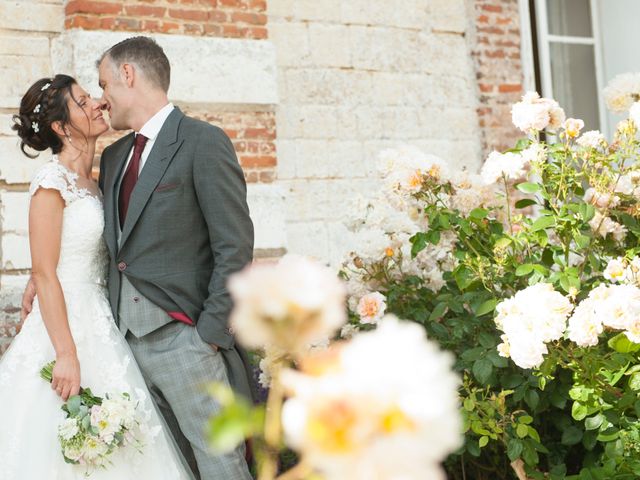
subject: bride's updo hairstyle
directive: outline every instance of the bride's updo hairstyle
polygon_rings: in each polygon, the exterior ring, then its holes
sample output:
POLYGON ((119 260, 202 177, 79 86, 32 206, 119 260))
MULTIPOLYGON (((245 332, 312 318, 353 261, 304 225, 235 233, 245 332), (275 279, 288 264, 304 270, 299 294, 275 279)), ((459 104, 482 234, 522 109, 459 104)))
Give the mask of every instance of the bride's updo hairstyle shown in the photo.
POLYGON ((77 81, 68 75, 59 74, 52 78, 43 78, 35 82, 21 99, 19 114, 13 116, 14 124, 11 128, 17 132, 21 140, 21 151, 30 158, 35 158, 37 154, 33 155, 25 150, 27 146, 36 151, 44 151, 50 148, 54 154, 59 153, 63 146, 62 139, 51 128, 52 123, 58 121, 63 129, 68 125, 73 126, 70 121, 70 114, 68 106, 68 99, 72 98, 78 104, 72 92, 72 87, 77 81))

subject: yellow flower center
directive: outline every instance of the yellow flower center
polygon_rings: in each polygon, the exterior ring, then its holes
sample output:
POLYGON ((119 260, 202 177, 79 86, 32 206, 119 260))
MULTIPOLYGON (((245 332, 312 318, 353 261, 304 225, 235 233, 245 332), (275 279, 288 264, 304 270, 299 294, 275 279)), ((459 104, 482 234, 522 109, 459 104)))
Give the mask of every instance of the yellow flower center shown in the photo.
POLYGON ((381 419, 380 426, 382 431, 386 434, 392 434, 402 430, 414 431, 416 427, 415 423, 398 407, 393 407, 384 413, 381 419))
POLYGON ((319 446, 322 450, 333 453, 347 453, 353 450, 356 446, 350 437, 350 433, 356 424, 357 418, 356 412, 351 405, 341 401, 336 401, 326 406, 315 414, 307 423, 307 428, 310 439, 319 446))
POLYGON ((392 257, 394 254, 394 249, 391 247, 387 247, 385 250, 385 255, 388 257, 392 257))
POLYGON ((364 314, 364 316, 371 317, 375 316, 378 312, 379 310, 377 301, 373 299, 365 299, 363 303, 363 308, 362 310, 364 314))

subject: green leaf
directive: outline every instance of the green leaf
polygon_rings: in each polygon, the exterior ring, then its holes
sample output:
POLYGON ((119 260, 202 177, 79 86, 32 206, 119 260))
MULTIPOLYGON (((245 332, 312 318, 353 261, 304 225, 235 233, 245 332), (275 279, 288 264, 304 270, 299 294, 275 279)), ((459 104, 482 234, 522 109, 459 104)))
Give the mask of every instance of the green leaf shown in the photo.
POLYGON ((531 231, 535 232, 538 231, 543 230, 552 226, 555 225, 555 217, 551 216, 543 216, 535 220, 531 227, 531 231))
POLYGON ((518 459, 522 453, 523 449, 523 441, 516 439, 509 439, 507 446, 507 454, 510 460, 514 461, 518 459))
POLYGON ((474 400, 470 398, 466 398, 463 403, 463 406, 465 410, 469 411, 473 411, 475 407, 475 402, 474 400))
POLYGON ((529 437, 530 437, 537 441, 538 442, 540 442, 540 437, 537 431, 537 430, 530 426, 527 426, 528 432, 529 437))
POLYGON ((516 276, 524 276, 529 274, 533 271, 534 267, 534 265, 530 264, 522 264, 517 267, 515 272, 516 276))
POLYGON ((472 371, 477 380, 482 384, 486 384, 493 371, 493 366, 490 360, 486 358, 481 359, 473 363, 472 371))
POLYGON ((413 259, 421 251, 426 248, 427 242, 427 238, 425 233, 419 232, 409 239, 412 243, 411 253, 413 259))
POLYGON ((480 438, 478 444, 480 448, 482 448, 487 445, 489 441, 489 437, 487 436, 483 436, 481 437, 480 438))
POLYGON ((605 419, 604 415, 600 414, 585 419, 585 430, 594 430, 599 429, 605 419))
POLYGON ((519 209, 525 208, 532 205, 536 205, 538 203, 534 200, 532 199, 520 199, 522 200, 518 200, 515 204, 515 207, 519 209))
POLYGON ((632 353, 640 351, 640 345, 630 341, 624 333, 620 333, 612 338, 607 342, 609 347, 616 351, 620 353, 632 353))
POLYGON ((528 390, 526 394, 525 395, 525 401, 529 407, 534 411, 539 403, 539 395, 536 390, 528 390))
POLYGON ((502 386, 508 389, 512 389, 520 385, 524 382, 524 378, 522 375, 515 373, 511 373, 505 377, 502 381, 502 386))
POLYGON ((528 425, 532 423, 533 422, 533 418, 531 416, 527 415, 523 415, 518 418, 518 422, 522 424, 528 425))
POLYGON ((494 311, 495 308, 497 304, 497 300, 495 298, 486 301, 481 304, 478 308, 475 313, 478 317, 494 311))
POLYGON ((81 404, 82 401, 80 396, 79 395, 70 396, 66 403, 66 406, 71 416, 75 416, 78 415, 81 404))
POLYGON ((580 421, 584 419, 588 414, 588 410, 587 406, 586 406, 581 403, 577 401, 573 403, 572 408, 572 417, 576 420, 580 421))
POLYGON ((629 387, 633 390, 635 391, 640 390, 640 372, 636 372, 630 376, 629 383, 629 387))
POLYGON ((488 215, 488 210, 481 208, 475 208, 469 213, 469 217, 473 219, 480 220, 486 218, 488 215))
POLYGON ((442 318, 448 309, 448 304, 445 302, 439 302, 434 308, 429 317, 429 321, 433 321, 437 319, 442 318))
POLYGON ((525 438, 528 434, 528 429, 527 425, 519 424, 516 428, 516 433, 519 438, 525 438))
POLYGON ((535 193, 541 190, 541 186, 540 185, 535 183, 526 182, 517 185, 516 188, 520 191, 524 193, 528 193, 530 194, 535 193))
POLYGON ((582 430, 574 426, 570 426, 564 430, 562 435, 561 442, 564 445, 570 446, 578 444, 582 440, 583 432, 582 430))

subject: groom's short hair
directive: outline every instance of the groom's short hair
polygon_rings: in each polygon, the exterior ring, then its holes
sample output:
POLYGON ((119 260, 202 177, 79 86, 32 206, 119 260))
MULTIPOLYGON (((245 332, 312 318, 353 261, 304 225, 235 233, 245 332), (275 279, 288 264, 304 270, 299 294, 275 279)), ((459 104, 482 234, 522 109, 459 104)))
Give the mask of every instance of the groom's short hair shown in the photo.
POLYGON ((151 38, 142 36, 138 36, 123 40, 105 51, 97 63, 98 67, 105 58, 109 58, 117 69, 124 63, 132 63, 136 65, 143 71, 143 75, 152 83, 167 92, 170 84, 170 63, 162 48, 151 38))

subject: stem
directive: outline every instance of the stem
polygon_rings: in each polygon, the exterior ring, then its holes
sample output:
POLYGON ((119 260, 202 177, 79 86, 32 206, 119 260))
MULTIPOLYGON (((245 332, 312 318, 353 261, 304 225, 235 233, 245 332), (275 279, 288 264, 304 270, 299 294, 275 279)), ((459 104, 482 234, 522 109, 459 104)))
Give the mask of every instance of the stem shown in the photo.
POLYGON ((507 214, 509 229, 510 234, 513 235, 513 230, 511 216, 510 201, 508 185, 507 181, 506 176, 503 171, 502 176, 505 189, 506 202, 507 214))
POLYGON ((267 400, 266 408, 265 427, 264 437, 266 446, 264 459, 259 468, 258 480, 274 480, 278 472, 278 456, 281 434, 281 410, 283 402, 284 391, 280 381, 280 372, 279 369, 273 372, 271 386, 267 400))
POLYGON ((300 462, 294 467, 289 470, 276 478, 276 480, 291 480, 304 479, 312 471, 304 462, 300 462))

